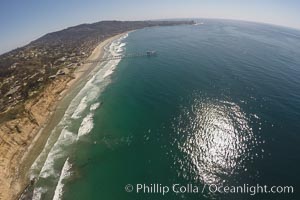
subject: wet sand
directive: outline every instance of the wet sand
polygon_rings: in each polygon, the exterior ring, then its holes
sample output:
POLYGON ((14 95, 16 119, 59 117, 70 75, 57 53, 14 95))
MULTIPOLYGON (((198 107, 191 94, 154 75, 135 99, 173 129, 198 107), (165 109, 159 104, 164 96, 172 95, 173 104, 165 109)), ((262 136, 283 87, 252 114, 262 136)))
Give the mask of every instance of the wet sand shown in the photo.
MULTIPOLYGON (((72 75, 74 78, 69 78, 63 82, 59 81, 56 82, 53 87, 62 87, 61 84, 65 84, 63 88, 59 94, 58 98, 53 98, 53 102, 51 102, 51 108, 47 108, 51 111, 45 115, 45 119, 40 121, 46 121, 37 128, 32 130, 36 131, 31 141, 26 141, 29 143, 23 152, 17 151, 15 154, 19 153, 18 157, 22 159, 14 163, 13 161, 14 159, 8 159, 7 166, 15 165, 17 173, 11 174, 11 183, 6 185, 8 187, 1 187, 1 194, 0 199, 18 199, 25 189, 31 184, 30 179, 28 173, 31 166, 44 147, 51 132, 55 128, 62 118, 70 103, 80 90, 85 84, 90 77, 91 73, 99 63, 85 63, 77 68, 72 75)), ((103 41, 94 49, 92 53, 86 60, 93 60, 98 59, 103 57, 104 53, 104 47, 122 36, 127 33, 124 33, 111 37, 103 41)), ((8 173, 2 175, 4 180, 8 173)), ((2 176, 0 173, 0 177, 2 176)))

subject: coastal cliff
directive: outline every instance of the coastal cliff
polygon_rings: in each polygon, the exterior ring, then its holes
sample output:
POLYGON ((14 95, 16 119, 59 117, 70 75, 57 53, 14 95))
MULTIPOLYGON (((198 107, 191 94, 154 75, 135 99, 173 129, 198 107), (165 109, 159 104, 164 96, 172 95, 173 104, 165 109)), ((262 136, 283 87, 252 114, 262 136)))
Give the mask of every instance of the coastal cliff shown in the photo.
POLYGON ((53 110, 53 107, 59 99, 61 92, 65 90, 67 83, 72 79, 69 77, 62 77, 55 80, 50 84, 35 98, 25 103, 24 107, 24 112, 20 113, 16 119, 5 122, 0 125, 0 134, 1 138, 0 143, 0 155, 1 159, 0 170, 1 174, 0 179, 1 184, 0 187, 0 199, 12 199, 16 198, 16 191, 23 190, 22 186, 18 182, 20 161, 21 161, 23 155, 41 127, 46 123, 48 118, 53 110))
POLYGON ((16 199, 24 188, 24 183, 21 181, 22 177, 21 163, 25 153, 27 153, 38 133, 45 125, 54 111, 58 102, 73 80, 81 77, 75 74, 92 66, 83 63, 87 60, 99 57, 100 53, 95 51, 101 43, 111 37, 131 30, 155 26, 165 26, 189 24, 195 23, 191 21, 150 21, 130 22, 108 21, 91 24, 85 24, 73 27, 60 31, 48 34, 24 47, 9 52, 0 56, 0 161, 0 199, 7 200, 16 199))

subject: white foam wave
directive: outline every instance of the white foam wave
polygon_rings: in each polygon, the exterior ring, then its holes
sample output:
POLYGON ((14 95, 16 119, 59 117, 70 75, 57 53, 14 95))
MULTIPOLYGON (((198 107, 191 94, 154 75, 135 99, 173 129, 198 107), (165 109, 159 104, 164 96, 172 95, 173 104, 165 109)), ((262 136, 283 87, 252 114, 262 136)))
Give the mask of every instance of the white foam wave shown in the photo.
MULTIPOLYGON (((56 128, 52 131, 42 152, 35 161, 32 166, 30 171, 30 177, 32 178, 36 177, 39 173, 40 167, 45 161, 47 155, 57 139, 57 127, 65 127, 71 123, 70 119, 76 119, 80 118, 82 114, 86 109, 88 104, 96 99, 104 89, 109 82, 110 81, 104 81, 104 77, 105 78, 112 74, 115 68, 119 61, 106 62, 104 66, 99 66, 96 72, 71 102, 61 121, 56 128)), ((114 51, 114 45, 115 47, 118 41, 121 46, 120 40, 118 40, 109 45, 107 51, 104 53, 112 54, 116 54, 114 51)), ((122 37, 123 39, 129 35, 125 35, 125 37, 122 37)))
POLYGON ((70 162, 69 163, 69 158, 67 158, 62 169, 60 177, 57 185, 55 190, 53 200, 58 200, 62 199, 63 191, 64 183, 63 185, 62 181, 68 178, 69 176, 70 178, 71 173, 70 171, 72 166, 70 162))
POLYGON ((48 157, 49 153, 57 142, 63 131, 64 127, 66 127, 71 123, 70 120, 70 114, 73 113, 76 108, 76 102, 73 100, 70 104, 65 113, 62 119, 56 127, 52 130, 44 148, 37 158, 36 159, 30 169, 29 175, 30 173, 30 180, 39 176, 41 171, 41 167, 46 164, 46 160, 48 157))
MULTIPOLYGON (((93 75, 71 102, 62 119, 56 127, 52 131, 42 152, 35 161, 30 170, 30 177, 35 178, 39 177, 44 178, 50 177, 55 179, 60 180, 60 170, 55 169, 55 164, 59 159, 60 163, 67 155, 69 146, 80 137, 89 133, 92 129, 94 125, 93 120, 93 113, 89 114, 83 119, 77 135, 66 129, 71 126, 74 120, 80 119, 90 103, 95 101, 110 82, 109 75, 111 75, 118 64, 120 60, 114 60, 104 63, 99 64, 91 73, 93 75)), ((121 53, 126 44, 121 42, 129 35, 127 34, 121 38, 113 42, 104 49, 108 50, 104 52, 105 55, 110 56, 121 55, 121 53)), ((40 182, 34 189, 34 200, 42 199, 42 194, 50 191, 51 186, 40 182)), ((90 111, 96 110, 100 106, 100 102, 89 106, 90 111)), ((58 191, 61 186, 56 185, 58 191)))
POLYGON ((99 81, 99 76, 97 72, 85 85, 83 88, 75 98, 78 102, 80 99, 80 102, 71 117, 73 119, 78 119, 82 116, 81 115, 85 110, 88 106, 89 102, 90 102, 97 98, 99 94, 99 89, 97 86, 98 83, 102 81, 100 79, 99 81))
POLYGON ((126 44, 127 43, 122 43, 114 50, 118 53, 120 53, 124 51, 124 47, 126 44))
POLYGON ((54 164, 56 159, 62 158, 64 156, 63 152, 63 148, 66 146, 68 146, 74 142, 76 137, 77 136, 73 133, 64 128, 56 143, 54 145, 50 151, 40 173, 40 177, 45 178, 52 176, 57 177, 58 175, 59 174, 55 173, 54 164))
MULTIPOLYGON (((109 48, 112 55, 115 56, 121 55, 121 52, 125 51, 124 50, 124 46, 125 48, 126 43, 115 42, 117 43, 112 43, 109 48)), ((116 67, 121 60, 122 59, 116 59, 118 60, 113 60, 109 62, 110 64, 110 66, 105 73, 104 72, 103 78, 105 78, 111 75, 114 71, 116 67)), ((126 38, 128 35, 127 33, 127 35, 126 38)))
MULTIPOLYGON (((127 33, 123 35, 120 39, 121 41, 128 37, 130 35, 127 33)), ((131 32, 133 32, 132 30, 131 32)))
POLYGON ((101 104, 102 103, 98 102, 93 104, 90 106, 90 111, 93 111, 99 108, 101 104))
MULTIPOLYGON (((72 119, 77 119, 81 117, 81 115, 87 107, 89 103, 97 98, 101 92, 101 89, 105 89, 104 88, 100 86, 104 82, 106 77, 110 76, 114 71, 116 67, 120 61, 120 59, 116 60, 112 60, 106 63, 107 64, 95 74, 86 84, 77 96, 82 98, 79 105, 77 107, 72 116, 72 119), (84 96, 83 98, 81 97, 84 96)), ((124 47, 127 43, 122 43, 118 40, 116 41, 111 43, 108 50, 109 52, 112 56, 116 56, 121 55, 120 52, 122 52, 124 47)))
POLYGON ((77 140, 84 135, 88 134, 93 128, 94 127, 93 118, 93 114, 91 113, 89 113, 83 120, 78 131, 78 133, 77 140))
POLYGON ((42 196, 42 194, 46 193, 47 191, 47 189, 42 187, 38 187, 34 189, 33 193, 32 200, 41 200, 42 196))
POLYGON ((114 65, 109 69, 107 70, 103 76, 103 78, 105 78, 112 74, 114 72, 115 68, 116 65, 114 65))
POLYGON ((80 114, 86 109, 87 105, 87 96, 85 96, 80 102, 77 108, 74 112, 72 116, 71 117, 71 118, 76 119, 80 118, 80 114))

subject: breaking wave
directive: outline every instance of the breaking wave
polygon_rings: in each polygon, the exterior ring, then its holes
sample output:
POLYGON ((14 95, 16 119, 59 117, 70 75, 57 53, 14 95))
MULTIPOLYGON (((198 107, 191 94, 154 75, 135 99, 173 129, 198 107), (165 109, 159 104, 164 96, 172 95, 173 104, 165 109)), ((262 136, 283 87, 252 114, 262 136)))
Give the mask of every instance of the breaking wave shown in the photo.
POLYGON ((101 103, 99 102, 95 103, 90 106, 90 111, 92 111, 96 110, 100 107, 101 103))
POLYGON ((53 200, 58 200, 62 199, 63 189, 64 184, 61 182, 71 176, 71 172, 70 171, 72 166, 69 161, 69 158, 67 158, 62 169, 61 175, 59 179, 58 183, 56 187, 54 195, 53 200))
POLYGON ((78 135, 77 140, 82 136, 87 134, 92 130, 94 125, 93 120, 93 114, 91 113, 89 113, 83 120, 78 131, 78 135))
MULTIPOLYGON (((30 179, 36 178, 37 181, 33 193, 33 199, 36 200, 53 197, 54 200, 58 200, 62 198, 63 190, 63 180, 70 175, 69 171, 71 167, 69 160, 71 154, 70 150, 77 142, 81 137, 90 133, 94 126, 93 118, 95 110, 99 108, 101 104, 97 99, 111 81, 110 76, 114 71, 120 60, 118 60, 113 60, 100 63, 98 65, 91 73, 91 77, 72 101, 58 125, 54 128, 50 135, 44 148, 33 164, 30 170, 30 179)), ((104 57, 115 56, 121 55, 124 50, 126 44, 122 42, 128 35, 128 33, 105 47, 104 57)))

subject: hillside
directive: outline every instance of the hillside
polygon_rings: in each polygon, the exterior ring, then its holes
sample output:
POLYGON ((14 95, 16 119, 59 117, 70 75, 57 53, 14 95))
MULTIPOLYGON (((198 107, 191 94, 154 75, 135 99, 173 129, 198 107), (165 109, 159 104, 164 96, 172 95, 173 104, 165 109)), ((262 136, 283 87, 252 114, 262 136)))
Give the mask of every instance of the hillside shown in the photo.
POLYGON ((56 74, 62 72, 58 70, 67 68, 70 76, 73 69, 81 65, 83 61, 101 41, 120 33, 136 29, 155 26, 170 26, 174 25, 191 24, 195 22, 191 21, 102 21, 91 24, 83 24, 65 29, 60 31, 49 33, 23 47, 4 54, 0 56, 0 124, 8 120, 15 118, 18 113, 22 112, 23 108, 21 102, 34 97, 48 85, 54 79, 56 74))

